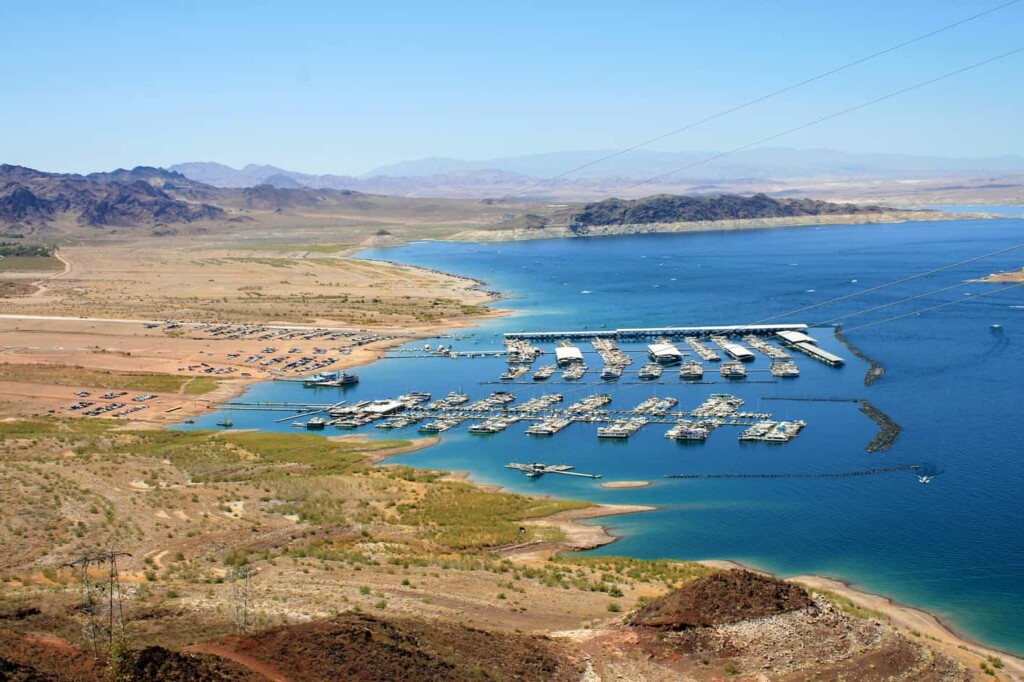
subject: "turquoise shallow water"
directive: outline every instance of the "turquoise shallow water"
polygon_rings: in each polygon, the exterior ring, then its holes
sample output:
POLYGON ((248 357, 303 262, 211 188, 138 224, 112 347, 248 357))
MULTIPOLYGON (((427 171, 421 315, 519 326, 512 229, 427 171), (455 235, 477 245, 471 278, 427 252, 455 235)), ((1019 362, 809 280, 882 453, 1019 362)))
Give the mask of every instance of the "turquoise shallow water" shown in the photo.
MULTIPOLYGON (((732 430, 719 429, 702 445, 681 445, 663 438, 665 426, 649 426, 627 442, 598 442, 593 425, 575 424, 551 439, 529 438, 518 425, 496 436, 472 436, 463 427, 445 434, 441 445, 401 458, 404 464, 471 471, 475 479, 521 491, 607 502, 658 505, 659 511, 604 520, 621 539, 598 553, 687 559, 730 558, 785 575, 818 572, 935 612, 969 636, 1016 653, 1024 653, 1024 521, 1019 500, 1024 474, 1021 392, 1024 369, 1024 288, 857 331, 858 325, 994 290, 994 285, 973 284, 847 320, 850 340, 888 369, 885 378, 868 388, 863 385, 864 366, 823 329, 813 331, 824 347, 849 359, 846 368, 833 369, 797 355, 801 378, 771 383, 766 372, 751 375, 766 382, 723 385, 619 385, 612 389, 615 407, 631 407, 652 394, 675 396, 690 410, 712 392, 727 390, 746 399, 747 407, 810 423, 798 439, 785 445, 738 443, 732 430), (939 472, 931 485, 920 485, 910 472, 844 479, 663 479, 665 473, 837 472, 919 462, 939 472), (784 397, 867 397, 905 429, 890 451, 871 454, 863 449, 876 430, 855 404, 767 400, 784 397), (611 480, 651 480, 651 488, 604 490, 593 481, 550 476, 531 481, 501 465, 511 460, 568 463, 611 480)), ((462 349, 499 348, 501 331, 673 325, 747 323, 1024 242, 1024 220, 850 226, 489 244, 416 243, 404 248, 363 252, 363 256, 427 266, 483 279, 508 297, 497 305, 516 311, 513 317, 488 320, 453 345, 462 349)), ((506 366, 503 360, 393 359, 358 370, 363 382, 344 393, 346 399, 379 398, 419 389, 441 395, 459 387, 476 398, 498 388, 490 384, 506 366)), ((1020 250, 789 317, 785 321, 816 323, 1021 265, 1020 250)), ((246 400, 337 399, 340 389, 314 390, 273 382, 250 388, 246 400)), ((238 428, 291 430, 268 414, 235 411, 231 416, 238 428)), ((567 401, 604 388, 516 385, 521 400, 545 391, 562 391, 567 401)), ((212 427, 221 414, 200 418, 193 428, 212 427)), ((416 437, 413 428, 386 437, 416 437)), ((767 368, 759 356, 752 369, 767 368)))

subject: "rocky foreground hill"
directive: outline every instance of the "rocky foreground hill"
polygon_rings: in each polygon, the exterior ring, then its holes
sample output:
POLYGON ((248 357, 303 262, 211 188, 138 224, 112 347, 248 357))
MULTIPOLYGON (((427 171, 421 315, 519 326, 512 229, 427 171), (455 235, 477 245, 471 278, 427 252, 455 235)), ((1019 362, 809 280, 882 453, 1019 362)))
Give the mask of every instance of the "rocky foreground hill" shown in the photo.
POLYGON ((528 682, 597 682, 614 680, 703 682, 731 677, 743 680, 850 680, 936 682, 970 682, 981 675, 915 637, 898 633, 891 625, 869 614, 850 615, 819 594, 811 594, 798 585, 745 571, 727 571, 700 578, 648 603, 629 617, 593 622, 581 630, 544 634, 501 631, 406 615, 400 617, 349 612, 327 619, 270 628, 253 633, 222 636, 175 649, 153 644, 121 654, 116 661, 57 639, 34 637, 31 622, 41 617, 38 610, 22 610, 17 627, 0 629, 0 679, 58 682, 107 680, 232 682, 348 680, 354 682, 425 680, 457 682, 509 680, 528 682))

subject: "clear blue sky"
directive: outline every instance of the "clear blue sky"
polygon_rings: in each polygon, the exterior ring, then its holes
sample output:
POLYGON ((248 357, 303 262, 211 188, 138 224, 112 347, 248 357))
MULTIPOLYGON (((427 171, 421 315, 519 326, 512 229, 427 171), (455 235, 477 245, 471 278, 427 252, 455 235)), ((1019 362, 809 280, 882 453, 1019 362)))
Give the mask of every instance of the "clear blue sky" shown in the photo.
MULTIPOLYGON (((999 0, 716 1, 616 2, 340 2, 68 1, 0 2, 0 161, 57 171, 86 171, 210 159, 237 166, 256 161, 309 172, 361 173, 383 163, 432 156, 475 159, 539 152, 623 147, 998 4, 999 0)), ((1024 155, 1024 55, 1019 55, 773 143, 792 147, 957 156, 1024 155)), ((1024 2, 756 107, 657 144, 660 150, 719 150, 742 144, 1024 44, 1024 2)))

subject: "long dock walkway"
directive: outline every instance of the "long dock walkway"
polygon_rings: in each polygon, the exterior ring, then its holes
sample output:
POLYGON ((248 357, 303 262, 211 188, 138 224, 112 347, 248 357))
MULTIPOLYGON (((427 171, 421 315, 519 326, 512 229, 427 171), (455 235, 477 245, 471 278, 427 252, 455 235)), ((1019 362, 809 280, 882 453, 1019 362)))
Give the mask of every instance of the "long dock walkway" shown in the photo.
POLYGON ((769 335, 784 331, 803 331, 809 328, 807 324, 777 324, 775 325, 736 325, 684 327, 628 328, 609 330, 540 331, 509 332, 504 334, 504 339, 531 340, 589 340, 595 338, 608 338, 618 340, 629 340, 646 339, 662 337, 679 338, 687 336, 730 335, 769 335))

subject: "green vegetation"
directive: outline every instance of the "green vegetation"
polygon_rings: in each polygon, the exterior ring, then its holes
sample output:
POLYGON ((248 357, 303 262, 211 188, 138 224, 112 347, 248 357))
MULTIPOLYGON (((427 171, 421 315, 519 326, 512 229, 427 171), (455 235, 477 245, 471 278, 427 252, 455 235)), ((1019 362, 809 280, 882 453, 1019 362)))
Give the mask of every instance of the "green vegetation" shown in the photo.
POLYGON ((59 270, 63 268, 62 262, 53 256, 53 249, 48 246, 36 244, 24 244, 0 241, 0 272, 18 272, 59 270))
POLYGON ((53 255, 53 249, 44 245, 26 244, 18 244, 10 242, 0 242, 0 256, 9 257, 49 257, 53 255))
POLYGON ((100 389, 110 389, 164 393, 179 393, 184 386, 184 392, 191 395, 205 394, 217 388, 219 383, 216 378, 204 376, 195 377, 140 373, 130 373, 91 369, 66 365, 12 364, 0 364, 0 381, 44 383, 65 386, 82 386, 100 389))
POLYGON ((418 503, 400 506, 399 511, 403 523, 418 526, 436 543, 454 549, 497 546, 514 543, 523 539, 519 531, 519 522, 526 519, 547 516, 558 512, 586 507, 588 503, 540 499, 505 493, 488 493, 465 483, 439 482, 430 487, 418 503))
POLYGON ((570 570, 580 568, 591 571, 620 576, 635 583, 659 583, 671 589, 676 588, 697 578, 714 573, 718 570, 695 562, 660 560, 649 561, 625 557, 596 557, 560 556, 552 559, 552 563, 570 570))
POLYGON ((64 267, 60 260, 51 256, 7 256, 0 259, 0 272, 20 272, 43 271, 51 271, 60 270, 64 267))

